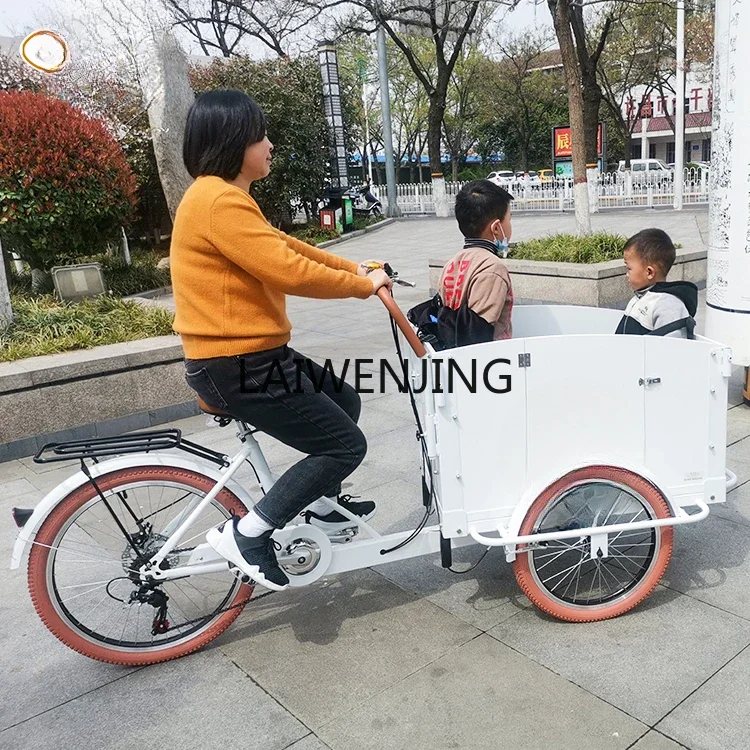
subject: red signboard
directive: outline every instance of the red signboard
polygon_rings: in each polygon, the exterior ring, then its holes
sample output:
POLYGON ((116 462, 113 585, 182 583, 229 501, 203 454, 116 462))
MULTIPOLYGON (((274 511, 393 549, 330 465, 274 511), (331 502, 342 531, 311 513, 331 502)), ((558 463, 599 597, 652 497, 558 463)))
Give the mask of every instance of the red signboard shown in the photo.
MULTIPOLYGON (((554 158, 559 158, 572 157, 571 127, 568 126, 564 127, 555 127, 553 130, 553 142, 554 158)), ((602 156, 602 137, 603 131, 601 122, 598 127, 597 142, 597 155, 602 156)))

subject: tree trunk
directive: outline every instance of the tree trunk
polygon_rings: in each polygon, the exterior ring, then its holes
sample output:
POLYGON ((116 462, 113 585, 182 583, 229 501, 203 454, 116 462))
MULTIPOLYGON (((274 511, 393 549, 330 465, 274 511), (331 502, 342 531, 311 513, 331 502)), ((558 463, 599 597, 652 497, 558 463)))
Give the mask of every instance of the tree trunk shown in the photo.
POLYGON ((457 182, 458 180, 459 162, 457 154, 451 154, 452 176, 452 181, 457 182))
POLYGON ((583 87, 583 112, 585 135, 585 139, 586 161, 587 165, 593 165, 598 163, 598 132, 599 112, 602 99, 601 89, 595 80, 592 85, 590 76, 586 76, 583 87))
POLYGON ((445 94, 441 98, 439 92, 435 92, 430 98, 430 103, 428 115, 428 151, 430 163, 430 167, 433 175, 438 174, 442 175, 441 150, 442 130, 442 126, 445 110, 445 94))
POLYGON ((577 235, 582 236, 591 234, 591 227, 586 167, 586 157, 583 101, 578 63, 570 25, 568 0, 548 0, 560 49, 568 93, 572 148, 572 162, 574 178, 574 193, 577 235))
POLYGON ((433 194, 436 216, 441 217, 449 217, 449 211, 446 193, 445 182, 442 169, 441 154, 441 147, 442 125, 445 109, 445 90, 440 94, 440 85, 429 99, 430 103, 428 115, 428 149, 432 179, 433 194))

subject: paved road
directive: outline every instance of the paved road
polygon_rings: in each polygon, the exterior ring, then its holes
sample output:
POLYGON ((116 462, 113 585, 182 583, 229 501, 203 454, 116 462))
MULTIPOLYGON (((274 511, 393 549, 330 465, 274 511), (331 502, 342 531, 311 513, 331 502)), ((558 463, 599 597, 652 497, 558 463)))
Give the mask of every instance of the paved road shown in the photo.
MULTIPOLYGON (((600 750, 604 748, 744 750, 750 746, 750 509, 750 410, 741 405, 739 371, 731 381, 727 461, 742 483, 704 523, 677 529, 673 559, 662 584, 644 605, 617 620, 591 625, 571 625, 553 621, 528 606, 500 552, 493 551, 466 576, 446 572, 435 559, 423 558, 343 575, 249 605, 232 628, 203 652, 169 664, 142 669, 125 669, 96 663, 67 650, 43 628, 30 603, 23 571, 0 570, 0 749, 102 750, 112 748, 256 748, 260 750, 441 749, 551 748, 600 750)), ((391 392, 366 396, 362 420, 370 452, 345 489, 377 500, 380 509, 373 522, 381 532, 413 527, 421 516, 416 442, 404 395, 391 392)), ((378 300, 332 302, 295 299, 290 304, 295 346, 317 357, 379 357, 391 352, 387 320, 378 300)), ((358 260, 386 255, 405 276, 420 281, 419 290, 397 290, 403 305, 424 298, 427 259, 451 245, 456 233, 451 223, 437 220, 402 222, 337 247, 339 253, 358 260)), ((8 560, 14 535, 8 512, 12 505, 31 506, 71 470, 46 470, 26 459, 0 465, 0 551, 8 560)), ((201 416, 174 424, 197 441, 226 452, 236 446, 230 429, 208 428, 201 416)), ((273 470, 280 472, 298 458, 293 451, 260 436, 273 470)), ((700 236, 699 219, 652 213, 647 218, 684 228, 686 238, 700 236)), ((480 550, 471 547, 457 555, 457 567, 474 562, 480 550)), ((541 227, 542 216, 516 223, 518 233, 541 227)), ((639 227, 637 216, 617 217, 617 229, 639 227)))

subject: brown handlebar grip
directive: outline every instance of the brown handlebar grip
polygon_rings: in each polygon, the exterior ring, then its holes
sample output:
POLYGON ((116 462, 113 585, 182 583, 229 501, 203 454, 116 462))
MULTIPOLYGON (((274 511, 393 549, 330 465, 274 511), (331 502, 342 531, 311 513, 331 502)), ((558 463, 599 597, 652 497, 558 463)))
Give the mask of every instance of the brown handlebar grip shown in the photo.
POLYGON ((387 287, 383 286, 377 290, 377 294, 380 298, 390 314, 393 318, 406 339, 419 358, 426 356, 426 350, 416 333, 395 301, 387 287))

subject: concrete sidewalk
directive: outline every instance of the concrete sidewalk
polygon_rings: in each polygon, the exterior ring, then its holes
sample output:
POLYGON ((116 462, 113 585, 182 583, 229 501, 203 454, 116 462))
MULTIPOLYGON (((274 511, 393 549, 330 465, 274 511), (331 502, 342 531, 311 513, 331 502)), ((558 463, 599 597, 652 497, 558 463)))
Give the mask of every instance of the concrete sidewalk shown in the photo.
MULTIPOLYGON (((202 652, 168 664, 131 670, 93 662, 65 648, 42 626, 29 599, 25 571, 0 568, 0 747, 15 750, 103 750, 113 748, 255 748, 259 750, 442 749, 550 748, 599 750, 604 748, 744 750, 750 746, 750 516, 750 410, 742 405, 739 369, 731 380, 727 460, 741 483, 704 523, 675 529, 675 552, 663 582, 644 604, 616 620, 588 625, 564 624, 538 613, 521 593, 501 552, 493 549, 477 568, 462 576, 442 569, 437 559, 422 558, 342 575, 250 604, 232 627, 202 652)), ((372 524, 384 532, 413 527, 421 517, 418 453, 407 398, 393 390, 366 396, 361 422, 369 444, 368 456, 343 489, 375 500, 380 508, 372 524)), ((295 347, 317 358, 382 357, 393 352, 387 315, 379 301, 289 299, 295 347)), ((396 289, 402 308, 425 298, 428 258, 456 240, 453 221, 404 221, 331 249, 355 260, 384 257, 420 287, 396 289)), ((0 553, 8 563, 15 534, 9 511, 12 506, 30 507, 74 470, 20 460, 0 464, 0 553)), ((237 445, 231 429, 209 428, 201 415, 174 424, 193 440, 227 452, 237 445)), ((273 471, 280 473, 299 457, 293 450, 259 436, 273 471)), ((648 213, 649 224, 630 215, 610 226, 623 233, 656 223, 662 213, 648 213)), ((474 546, 456 553, 456 568, 474 563, 482 550, 474 546)), ((678 221, 696 242, 701 230, 689 229, 687 214, 678 221)))

